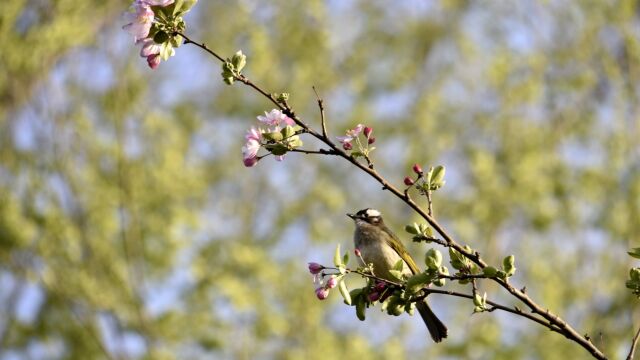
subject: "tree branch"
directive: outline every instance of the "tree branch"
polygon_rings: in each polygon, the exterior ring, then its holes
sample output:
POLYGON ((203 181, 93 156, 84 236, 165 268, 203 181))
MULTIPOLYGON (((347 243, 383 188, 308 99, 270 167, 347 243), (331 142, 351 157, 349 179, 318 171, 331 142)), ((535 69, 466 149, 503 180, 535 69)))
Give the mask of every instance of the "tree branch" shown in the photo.
POLYGON ((636 348, 637 346, 638 340, 640 337, 640 326, 634 337, 632 341, 632 342, 629 353, 626 359, 629 360, 633 360, 635 353, 636 348))
MULTIPOLYGON (((405 192, 392 185, 371 166, 358 162, 356 158, 339 148, 324 134, 320 134, 302 121, 289 106, 283 106, 270 94, 252 82, 244 75, 240 75, 235 79, 254 89, 278 107, 283 113, 291 118, 311 135, 327 145, 334 155, 340 156, 370 176, 382 185, 383 190, 387 190, 404 202, 417 213, 445 240, 446 246, 454 249, 470 260, 482 269, 488 265, 477 252, 465 250, 435 219, 432 215, 423 209, 405 192)), ((497 278, 491 278, 512 295, 530 308, 532 312, 541 316, 568 339, 577 343, 591 353, 594 358, 601 359, 607 359, 605 355, 589 340, 580 334, 560 317, 539 305, 523 292, 510 285, 507 281, 497 278)), ((183 36, 186 43, 191 43, 203 49, 220 61, 225 62, 222 58, 212 51, 204 44, 198 44, 179 32, 173 34, 183 36)), ((535 321, 548 327, 544 322, 535 321)))

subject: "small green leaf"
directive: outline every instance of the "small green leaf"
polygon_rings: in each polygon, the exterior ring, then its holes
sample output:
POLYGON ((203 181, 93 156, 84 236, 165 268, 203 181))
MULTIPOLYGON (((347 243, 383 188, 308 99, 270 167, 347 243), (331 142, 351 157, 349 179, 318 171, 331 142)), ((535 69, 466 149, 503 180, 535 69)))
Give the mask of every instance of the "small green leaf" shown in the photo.
POLYGON ((499 270, 492 266, 485 266, 487 267, 483 268, 483 274, 486 276, 490 277, 494 277, 497 275, 498 271, 499 270))
POLYGON ((515 256, 511 255, 506 257, 503 260, 503 268, 507 276, 507 277, 511 276, 515 273, 516 269, 515 264, 515 256))
POLYGON ((436 280, 432 282, 435 286, 440 287, 444 286, 446 283, 446 279, 442 278, 436 280))
POLYGON ((640 247, 636 247, 638 248, 632 248, 628 253, 630 256, 635 258, 640 259, 640 247))
POLYGON ((341 262, 341 257, 340 244, 338 244, 335 250, 333 262, 334 261, 334 266, 338 267, 343 264, 341 262))
POLYGON ((411 316, 413 316, 415 311, 415 303, 409 302, 411 303, 407 303, 404 308, 405 312, 411 316))
POLYGON ((234 54, 234 55, 231 60, 231 61, 235 68, 238 73, 240 73, 246 64, 246 56, 242 53, 241 49, 234 54))
POLYGON ((338 283, 338 288, 345 302, 349 305, 351 305, 352 301, 349 290, 348 289, 345 282, 344 282, 343 278, 341 278, 338 283))
POLYGON ((356 304, 356 313, 357 317, 360 321, 364 321, 366 317, 366 301, 365 297, 361 294, 357 299, 356 304))
POLYGON ((390 275, 391 275, 396 279, 400 281, 404 281, 404 276, 402 271, 395 270, 391 269, 393 270, 389 270, 390 275))
POLYGON ((404 261, 401 259, 399 259, 393 266, 392 270, 402 271, 404 268, 404 261))
POLYGON ((418 229, 415 228, 417 227, 410 225, 406 225, 405 227, 405 231, 411 234, 415 235, 419 234, 418 229))
POLYGON ((277 156, 281 156, 286 154, 289 149, 284 145, 282 144, 272 144, 270 145, 266 145, 265 148, 270 151, 273 155, 277 156))
POLYGON ((480 307, 484 306, 482 297, 477 293, 475 293, 474 296, 473 301, 476 306, 480 307))
POLYGON ((415 293, 425 287, 433 280, 434 276, 433 274, 427 272, 423 272, 412 276, 407 280, 406 287, 407 291, 411 293, 415 293))
POLYGON ((153 40, 156 44, 161 44, 165 42, 169 39, 169 35, 165 32, 163 31, 159 31, 154 35, 153 40))
POLYGON ((345 266, 348 265, 349 259, 349 253, 347 250, 343 256, 343 263, 345 266))
POLYGON ((361 157, 365 155, 360 151, 352 151, 351 154, 354 158, 361 157))
POLYGON ((441 266, 442 262, 442 256, 441 252, 436 249, 431 248, 426 252, 425 261, 426 266, 430 269, 435 270, 436 270, 441 266))
POLYGON ((437 183, 439 183, 443 181, 445 174, 445 167, 440 165, 437 165, 433 170, 433 172, 430 181, 432 184, 437 183))

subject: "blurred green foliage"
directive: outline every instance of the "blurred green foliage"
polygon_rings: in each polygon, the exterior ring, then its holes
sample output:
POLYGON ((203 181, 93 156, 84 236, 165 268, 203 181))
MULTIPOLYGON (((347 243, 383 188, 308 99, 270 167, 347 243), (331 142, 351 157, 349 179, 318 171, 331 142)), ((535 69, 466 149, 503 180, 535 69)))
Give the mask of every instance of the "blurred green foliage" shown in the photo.
MULTIPOLYGON (((242 166, 240 150, 245 129, 255 124, 255 116, 272 107, 261 97, 238 84, 227 88, 219 78, 220 64, 193 46, 186 46, 156 71, 150 71, 121 27, 128 1, 12 0, 0 3, 0 215, 0 359, 197 358, 429 358, 500 359, 527 358, 587 358, 587 353, 562 337, 509 314, 472 314, 470 301, 435 297, 429 301, 450 328, 450 339, 435 347, 416 318, 391 318, 372 310, 363 324, 334 292, 327 302, 316 301, 306 261, 329 262, 335 243, 351 248, 352 223, 343 214, 365 207, 379 208, 395 232, 418 218, 370 179, 335 158, 289 154, 282 164, 268 158, 249 170, 242 166)), ((636 1, 429 2, 245 0, 241 1, 200 1, 187 17, 187 32, 228 58, 241 48, 249 59, 243 73, 272 92, 290 92, 289 102, 308 123, 320 124, 312 84, 325 99, 330 132, 336 136, 360 122, 374 127, 377 139, 376 167, 399 185, 413 163, 447 166, 447 185, 435 195, 435 214, 461 242, 469 244, 495 265, 510 253, 518 257, 518 272, 510 281, 587 334, 613 358, 628 350, 637 300, 624 287, 631 261, 625 252, 640 242, 640 7, 636 1)), ((509 304, 513 301, 492 285, 483 287, 490 299, 509 304)), ((425 246, 412 244, 406 239, 417 257, 425 246)))

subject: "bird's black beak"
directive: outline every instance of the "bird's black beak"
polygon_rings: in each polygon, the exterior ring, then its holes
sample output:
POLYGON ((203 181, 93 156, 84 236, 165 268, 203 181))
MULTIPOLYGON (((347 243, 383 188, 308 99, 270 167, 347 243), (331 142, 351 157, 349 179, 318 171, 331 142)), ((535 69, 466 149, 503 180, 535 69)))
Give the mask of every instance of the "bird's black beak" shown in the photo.
POLYGON ((352 214, 347 213, 346 215, 352 219, 355 220, 357 216, 358 215, 352 214))

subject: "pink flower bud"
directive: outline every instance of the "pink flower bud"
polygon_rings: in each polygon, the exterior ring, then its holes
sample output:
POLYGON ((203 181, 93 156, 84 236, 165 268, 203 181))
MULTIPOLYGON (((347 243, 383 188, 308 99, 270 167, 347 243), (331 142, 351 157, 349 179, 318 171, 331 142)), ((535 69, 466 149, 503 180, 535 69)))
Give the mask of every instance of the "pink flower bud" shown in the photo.
POLYGON ((365 127, 363 131, 364 131, 364 134, 367 139, 369 139, 371 134, 373 130, 371 127, 365 127))
POLYGON ((361 251, 357 248, 354 249, 354 253, 357 257, 361 258, 362 256, 361 251))
POLYGON ((404 178, 404 184, 408 186, 410 186, 414 184, 415 183, 413 179, 408 176, 404 178))
POLYGON ((351 143, 350 142, 347 142, 343 143, 343 149, 346 150, 351 150, 353 147, 351 143))
POLYGON ((369 302, 373 302, 377 301, 380 297, 380 293, 378 292, 373 292, 369 294, 368 297, 369 302))
POLYGON ((159 54, 152 54, 147 57, 148 66, 152 69, 156 69, 159 65, 161 61, 161 58, 159 54))
POLYGON ((375 137, 372 137, 368 138, 368 144, 371 145, 371 144, 375 143, 376 139, 375 137))
POLYGON ((314 275, 319 273, 325 268, 322 265, 314 262, 309 262, 308 265, 309 272, 314 275))
POLYGON ((412 169, 415 173, 419 175, 423 173, 422 169, 419 164, 414 164, 412 168, 412 169))
POLYGON ((384 291, 384 290, 387 286, 388 285, 384 282, 380 281, 375 284, 373 288, 376 292, 380 292, 384 291))
POLYGON ((256 165, 259 159, 256 157, 251 157, 253 158, 249 158, 243 159, 243 162, 246 167, 252 167, 256 165))
POLYGON ((335 276, 331 276, 327 282, 326 284, 326 288, 329 289, 335 288, 337 285, 338 280, 337 279, 335 276))
POLYGON ((323 287, 320 287, 315 290, 316 295, 319 300, 323 300, 327 298, 329 294, 329 290, 323 287))

